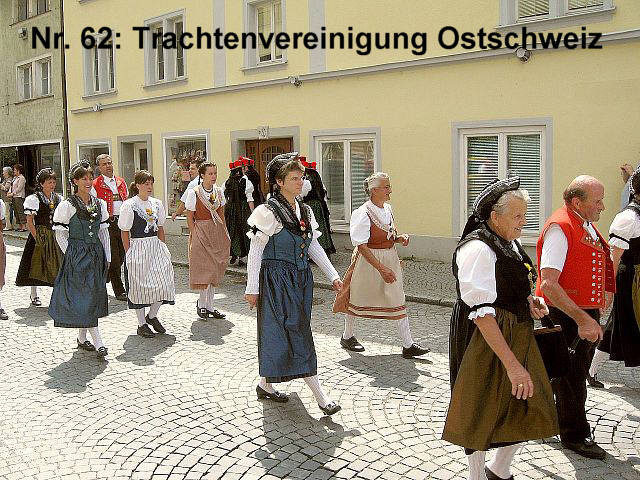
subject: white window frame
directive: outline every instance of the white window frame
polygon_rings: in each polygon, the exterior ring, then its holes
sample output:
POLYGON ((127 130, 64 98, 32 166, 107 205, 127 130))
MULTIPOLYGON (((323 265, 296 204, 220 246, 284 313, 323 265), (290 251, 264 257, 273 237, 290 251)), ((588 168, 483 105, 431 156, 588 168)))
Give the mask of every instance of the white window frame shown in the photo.
POLYGON ((379 134, 375 132, 374 133, 352 134, 341 134, 319 135, 313 137, 314 149, 318 172, 322 173, 323 169, 322 160, 322 143, 332 143, 343 142, 344 148, 344 181, 343 185, 344 197, 344 207, 345 219, 333 220, 330 221, 331 225, 338 227, 337 231, 348 231, 351 214, 351 159, 350 142, 359 141, 369 141, 373 142, 374 148, 374 172, 381 170, 379 134))
POLYGON ((93 35, 96 43, 93 49, 83 49, 83 70, 85 89, 84 97, 88 97, 115 93, 117 89, 116 50, 114 39, 117 33, 112 29, 111 42, 111 48, 107 49, 103 48, 101 49, 97 48, 106 35, 97 33, 93 35), (97 72, 98 84, 96 89, 96 53, 98 65, 97 72), (113 86, 111 86, 111 77, 113 77, 113 86))
MULTIPOLYGON (((112 151, 112 145, 110 139, 98 139, 94 140, 78 140, 76 143, 76 162, 79 162, 81 160, 80 155, 80 150, 82 147, 89 148, 102 148, 106 147, 108 150, 108 155, 113 156, 112 151)), ((92 170, 95 165, 91 165, 92 170)))
MULTIPOLYGON (((244 0, 243 10, 244 15, 244 32, 253 32, 257 37, 258 29, 258 23, 257 8, 264 5, 279 2, 281 10, 281 32, 286 32, 286 0, 244 0)), ((247 48, 244 52, 244 65, 243 70, 250 69, 257 69, 274 66, 280 66, 287 63, 287 50, 283 48, 281 59, 275 59, 275 42, 271 43, 272 59, 268 61, 259 61, 259 48, 247 48)), ((272 14, 272 29, 274 20, 272 14)))
POLYGON ((568 0, 549 0, 549 13, 545 15, 541 15, 519 19, 518 16, 518 8, 519 0, 500 0, 500 24, 498 28, 506 28, 523 25, 534 26, 539 29, 576 25, 580 25, 592 21, 610 17, 616 9, 613 0, 603 0, 603 5, 583 8, 572 11, 568 8, 568 0))
POLYGON ((18 102, 20 102, 53 96, 51 89, 52 85, 51 81, 53 64, 51 54, 45 54, 16 64, 16 89, 18 102), (42 88, 42 83, 41 70, 40 65, 43 63, 49 63, 48 93, 43 93, 42 88), (25 99, 24 92, 24 82, 23 71, 28 69, 30 73, 30 96, 25 99))
POLYGON ((546 182, 547 174, 547 125, 533 125, 531 126, 518 126, 463 128, 459 130, 459 160, 460 164, 459 187, 460 192, 458 233, 462 232, 470 212, 467 211, 468 196, 467 189, 467 141, 468 137, 487 136, 498 136, 498 175, 501 179, 506 177, 507 169, 507 143, 506 139, 508 135, 527 135, 533 134, 540 135, 540 199, 539 222, 538 231, 523 230, 522 239, 523 244, 530 245, 534 244, 544 223, 550 200, 546 182))
POLYGON ((187 49, 182 49, 183 69, 183 75, 178 77, 177 49, 163 49, 163 77, 161 80, 158 68, 158 50, 153 48, 152 42, 154 29, 162 27, 163 34, 170 33, 175 33, 175 27, 176 23, 182 23, 182 31, 186 33, 186 18, 185 9, 152 18, 144 21, 144 26, 150 27, 149 31, 145 32, 144 41, 145 73, 145 87, 161 85, 168 83, 187 80, 188 79, 187 68, 187 49))

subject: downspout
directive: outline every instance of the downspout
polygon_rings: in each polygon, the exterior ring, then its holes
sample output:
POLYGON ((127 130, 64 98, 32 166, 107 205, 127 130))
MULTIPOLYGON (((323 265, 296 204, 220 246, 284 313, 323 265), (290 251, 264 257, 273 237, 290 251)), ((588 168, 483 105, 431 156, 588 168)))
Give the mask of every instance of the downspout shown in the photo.
MULTIPOLYGON (((66 172, 69 172, 70 164, 69 132, 68 123, 67 89, 66 78, 66 50, 64 47, 60 49, 61 61, 62 92, 63 110, 63 150, 61 153, 63 163, 63 179, 66 172)), ((63 34, 63 40, 66 41, 64 34, 64 0, 59 0, 60 16, 60 30, 63 34)), ((67 182, 63 180, 63 193, 66 194, 67 186, 67 182)))

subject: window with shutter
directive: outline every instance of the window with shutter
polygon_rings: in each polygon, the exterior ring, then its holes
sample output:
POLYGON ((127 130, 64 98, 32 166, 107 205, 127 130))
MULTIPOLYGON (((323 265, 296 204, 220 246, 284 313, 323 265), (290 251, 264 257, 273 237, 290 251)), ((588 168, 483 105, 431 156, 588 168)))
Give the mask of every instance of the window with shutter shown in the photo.
POLYGON ((527 209, 525 230, 536 232, 540 224, 540 135, 535 134, 533 135, 507 135, 507 176, 518 175, 521 180, 521 188, 526 189, 530 196, 531 200, 527 209))
POLYGON ((576 10, 584 8, 603 6, 604 4, 603 0, 568 0, 568 10, 576 10))
POLYGON ((368 176, 374 173, 373 141, 355 141, 350 143, 350 165, 351 173, 350 177, 351 189, 351 211, 355 210, 367 201, 367 197, 364 191, 363 182, 368 176))
POLYGON ((484 187, 490 182, 498 177, 498 135, 494 136, 489 136, 469 137, 467 145, 467 212, 473 211, 473 203, 475 199, 484 187))
POLYGON ((518 0, 518 18, 525 18, 532 17, 549 14, 549 0, 518 0))

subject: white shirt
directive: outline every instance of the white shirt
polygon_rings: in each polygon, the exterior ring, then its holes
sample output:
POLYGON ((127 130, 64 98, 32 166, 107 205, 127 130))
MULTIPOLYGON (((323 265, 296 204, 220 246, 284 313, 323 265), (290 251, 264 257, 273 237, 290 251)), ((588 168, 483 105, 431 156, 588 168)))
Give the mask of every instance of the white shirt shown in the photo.
MULTIPOLYGON (((195 212, 196 208, 196 201, 197 195, 194 187, 187 191, 188 192, 186 197, 184 201, 185 209, 189 211, 195 212)), ((217 197, 220 199, 220 206, 225 206, 226 202, 223 189, 217 185, 213 185, 212 193, 215 189, 217 197)), ((203 188, 202 186, 203 191, 209 193, 203 188)))
POLYGON ((379 220, 386 225, 390 225, 392 220, 392 209, 390 204, 384 203, 383 208, 381 208, 369 201, 352 212, 350 223, 350 236, 353 246, 365 244, 369 241, 371 224, 370 218, 367 212, 367 204, 369 204, 372 208, 379 220))
POLYGON ((610 235, 613 234, 623 238, 611 237, 609 241, 609 246, 619 248, 625 250, 629 249, 629 240, 640 237, 640 220, 635 212, 631 210, 623 210, 615 216, 609 231, 610 235))
POLYGON ((180 199, 183 204, 186 204, 186 201, 188 193, 191 190, 196 186, 200 184, 200 176, 198 175, 192 180, 188 184, 186 189, 183 193, 180 199))
MULTIPOLYGON (((485 243, 480 240, 471 240, 458 249, 456 257, 456 264, 458 268, 458 276, 461 298, 465 304, 471 307, 482 304, 495 302, 497 295, 495 268, 497 257, 494 251, 485 243)), ((487 315, 496 315, 495 309, 491 307, 482 307, 468 314, 470 320, 487 315)), ((514 240, 511 246, 520 258, 521 256, 514 240)))
MULTIPOLYGON (((24 202, 24 209, 25 215, 36 215, 40 207, 40 202, 39 198, 37 194, 33 194, 28 196, 27 196, 24 202)), ((51 200, 55 200, 55 196, 60 196, 54 191, 51 196, 51 200)))
MULTIPOLYGON (((543 246, 541 254, 540 269, 547 268, 552 268, 562 272, 566 260, 568 249, 568 240, 561 227, 557 224, 551 224, 545 233, 543 241, 543 246)), ((594 240, 598 240, 598 236, 594 228, 591 223, 585 220, 582 227, 589 233, 594 240)))
MULTIPOLYGON (((103 180, 104 178, 104 183, 113 193, 117 195, 119 193, 117 187, 116 180, 115 176, 110 178, 102 174, 103 180)), ((117 217, 120 213, 120 210, 123 202, 121 201, 113 201, 113 215, 117 217)))
POLYGON ((253 196, 254 188, 252 183, 248 178, 246 175, 243 175, 242 179, 245 179, 245 195, 247 202, 252 202, 254 201, 253 196))
POLYGON ((143 212, 149 209, 153 211, 157 211, 158 218, 157 221, 157 227, 163 227, 166 217, 165 209, 162 202, 158 199, 149 196, 145 202, 137 195, 123 202, 120 212, 120 215, 118 221, 118 226, 121 231, 130 231, 133 225, 134 219, 134 208, 142 210, 143 212))
POLYGON ((310 181, 309 180, 305 178, 303 182, 303 184, 300 196, 303 200, 306 197, 308 193, 312 190, 312 186, 310 181))

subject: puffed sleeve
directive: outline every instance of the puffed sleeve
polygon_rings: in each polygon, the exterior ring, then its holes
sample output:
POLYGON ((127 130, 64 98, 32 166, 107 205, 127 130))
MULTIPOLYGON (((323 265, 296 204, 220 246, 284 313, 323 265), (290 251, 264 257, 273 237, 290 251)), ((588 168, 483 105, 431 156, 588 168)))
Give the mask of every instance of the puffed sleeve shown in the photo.
POLYGON ((132 207, 132 201, 128 200, 122 204, 118 221, 118 226, 120 230, 125 231, 130 231, 132 227, 134 219, 134 213, 132 207))
POLYGON ((24 207, 24 211, 25 215, 34 215, 38 213, 39 207, 40 202, 36 194, 28 195, 25 200, 23 205, 24 207))
POLYGON ((154 199, 154 200, 157 204, 158 210, 158 226, 160 227, 164 226, 164 225, 166 218, 166 211, 164 205, 162 201, 158 199, 154 199))
POLYGON ((252 240, 255 236, 265 236, 269 237, 275 234, 279 224, 274 214, 264 203, 254 209, 247 221, 251 229, 246 235, 252 240))
POLYGON ((254 201, 253 196, 254 188, 252 183, 250 180, 246 179, 245 188, 245 194, 247 202, 252 202, 254 201))
POLYGON ((625 209, 616 215, 610 227, 609 234, 610 238, 609 245, 625 250, 629 249, 629 241, 640 236, 640 220, 635 212, 629 209, 625 209))
POLYGON ((196 208, 196 193, 194 188, 187 190, 187 194, 184 202, 185 206, 185 209, 189 211, 195 212, 196 208))
POLYGON ((75 208, 66 200, 60 203, 56 208, 54 212, 53 221, 53 230, 68 230, 70 218, 75 214, 75 208))
POLYGON ((357 246, 362 244, 366 244, 369 240, 370 234, 370 219, 367 213, 366 207, 363 205, 354 211, 351 216, 350 223, 350 236, 353 246, 357 246))
POLYGON ((472 240, 459 248, 456 257, 456 263, 458 267, 458 276, 461 298, 471 309, 469 316, 470 320, 487 315, 496 315, 495 308, 489 305, 494 303, 497 297, 495 265, 497 259, 495 254, 488 245, 479 240, 472 240))
POLYGON ((311 182, 307 179, 304 179, 302 188, 300 196, 303 200, 311 190, 312 188, 311 182))
POLYGON ((108 211, 107 204, 104 200, 100 199, 98 199, 102 213, 101 216, 100 230, 103 230, 108 229, 110 216, 108 211))
POLYGON ((221 206, 225 206, 227 202, 226 198, 224 194, 224 184, 221 186, 215 186, 214 189, 215 187, 218 191, 218 194, 221 202, 221 206))

